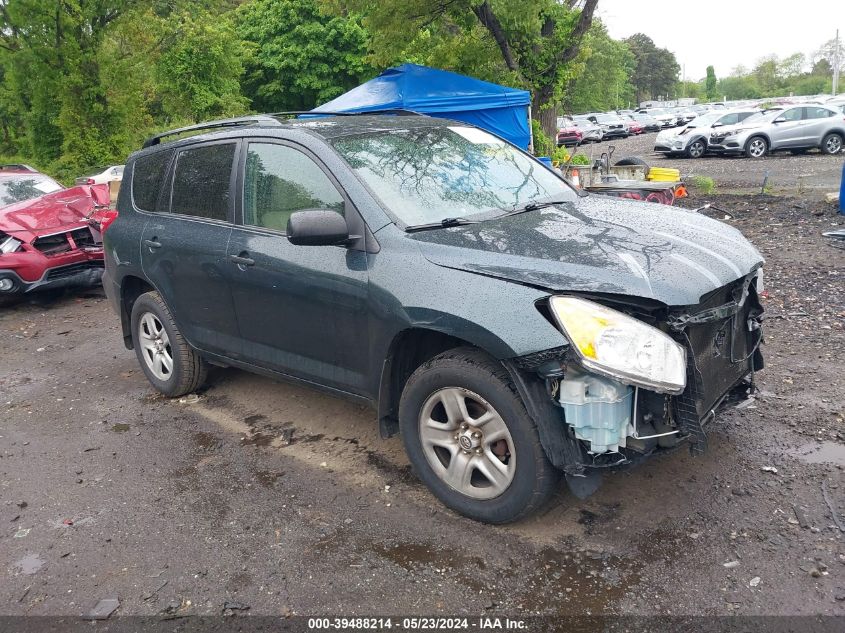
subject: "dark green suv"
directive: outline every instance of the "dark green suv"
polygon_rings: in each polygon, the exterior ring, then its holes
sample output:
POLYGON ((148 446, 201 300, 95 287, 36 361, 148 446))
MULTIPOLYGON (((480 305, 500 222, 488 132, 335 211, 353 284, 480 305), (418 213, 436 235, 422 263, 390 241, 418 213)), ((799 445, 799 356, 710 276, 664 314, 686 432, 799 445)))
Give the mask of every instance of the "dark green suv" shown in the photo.
POLYGON ((749 388, 754 371, 761 368, 761 256, 735 229, 697 214, 668 207, 580 194, 536 159, 485 131, 462 123, 421 116, 380 114, 296 119, 265 115, 211 123, 153 138, 127 161, 117 218, 105 235, 107 293, 122 322, 126 347, 133 348, 150 383, 167 396, 180 396, 201 386, 208 363, 241 368, 299 382, 373 406, 384 437, 400 432, 415 472, 444 504, 472 518, 494 523, 516 520, 538 508, 553 493, 562 472, 573 489, 585 495, 597 482, 596 472, 686 443, 697 452, 706 446, 705 425, 726 397, 749 388))

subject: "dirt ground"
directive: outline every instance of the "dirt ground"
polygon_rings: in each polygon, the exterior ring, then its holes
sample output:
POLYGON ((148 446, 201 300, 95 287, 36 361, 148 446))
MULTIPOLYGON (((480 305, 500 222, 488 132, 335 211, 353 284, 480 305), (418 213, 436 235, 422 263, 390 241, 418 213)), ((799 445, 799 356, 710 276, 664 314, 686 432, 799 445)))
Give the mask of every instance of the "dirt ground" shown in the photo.
POLYGON ((815 150, 795 157, 788 152, 779 152, 761 159, 750 159, 739 157, 706 156, 700 159, 689 159, 681 157, 666 158, 663 154, 654 154, 654 144, 657 133, 646 133, 637 136, 594 144, 588 144, 578 149, 579 152, 596 159, 614 147, 611 164, 624 157, 633 156, 642 157, 650 166, 680 169, 683 178, 690 180, 697 176, 709 177, 715 181, 718 193, 760 193, 766 176, 767 192, 774 194, 795 194, 799 196, 838 191, 845 161, 845 154, 826 156, 815 150))
POLYGON ((410 473, 399 439, 379 440, 373 412, 330 397, 233 370, 217 370, 198 396, 170 401, 155 394, 121 340, 117 321, 99 292, 39 297, 0 312, 0 498, 0 615, 79 615, 107 596, 120 598, 119 614, 220 614, 229 600, 257 615, 502 614, 845 615, 845 261, 845 252, 832 247, 820 232, 845 225, 845 218, 817 198, 720 196, 686 201, 689 206, 711 202, 720 210, 707 211, 739 227, 766 256, 766 369, 758 375, 760 396, 748 407, 723 411, 709 427, 709 451, 702 458, 680 451, 607 476, 598 494, 580 502, 563 487, 546 514, 509 527, 493 527, 472 522, 445 510, 410 473))

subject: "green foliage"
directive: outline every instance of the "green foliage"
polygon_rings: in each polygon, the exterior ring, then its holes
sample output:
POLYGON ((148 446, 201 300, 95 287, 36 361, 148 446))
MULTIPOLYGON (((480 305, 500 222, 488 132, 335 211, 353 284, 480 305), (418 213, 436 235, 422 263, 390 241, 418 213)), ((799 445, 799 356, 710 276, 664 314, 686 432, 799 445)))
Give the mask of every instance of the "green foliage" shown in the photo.
POLYGON ((163 36, 172 43, 162 54, 156 67, 156 78, 163 109, 173 115, 182 115, 198 120, 241 114, 245 112, 247 104, 240 92, 240 78, 244 71, 243 63, 245 51, 230 20, 201 13, 187 11, 178 16, 171 15, 165 22, 163 36))
POLYGON ((551 139, 544 131, 538 120, 532 120, 531 122, 533 138, 534 155, 541 156, 551 157, 555 150, 556 142, 551 139))
POLYGON ((717 97, 717 80, 714 67, 712 65, 706 67, 705 91, 706 97, 708 101, 714 101, 717 97))
POLYGON ((669 98, 675 95, 680 67, 673 53, 666 49, 658 48, 649 37, 641 33, 637 33, 624 40, 633 54, 636 61, 636 65, 631 79, 636 91, 636 100, 640 102, 647 99, 655 99, 659 97, 669 98))
POLYGON ((705 176, 694 176, 692 180, 693 182, 693 186, 702 193, 706 195, 710 195, 715 191, 716 185, 713 178, 705 176))
POLYGON ((251 46, 252 52, 242 84, 244 93, 258 111, 307 110, 336 97, 377 73, 364 59, 367 52, 368 34, 357 17, 330 16, 322 11, 315 0, 255 0, 241 6, 237 13, 237 27, 240 37, 251 46))
POLYGON ((554 164, 555 163, 565 163, 569 161, 571 157, 568 149, 564 146, 560 146, 553 150, 550 156, 554 164))
POLYGON ((583 72, 566 86, 563 104, 567 112, 584 112, 605 111, 631 105, 634 99, 634 90, 630 78, 636 65, 636 60, 625 42, 613 40, 599 21, 595 21, 582 46, 583 72))
POLYGON ((725 77, 718 81, 717 92, 718 97, 726 96, 728 100, 762 98, 789 95, 813 95, 831 92, 831 82, 832 69, 827 59, 821 57, 813 63, 811 70, 807 72, 809 65, 804 55, 800 53, 796 53, 781 60, 777 57, 772 55, 761 58, 751 71, 741 66, 735 68, 729 77, 725 77))
POLYGON ((584 154, 575 153, 571 158, 570 164, 575 165, 583 166, 587 166, 591 164, 589 157, 584 154))

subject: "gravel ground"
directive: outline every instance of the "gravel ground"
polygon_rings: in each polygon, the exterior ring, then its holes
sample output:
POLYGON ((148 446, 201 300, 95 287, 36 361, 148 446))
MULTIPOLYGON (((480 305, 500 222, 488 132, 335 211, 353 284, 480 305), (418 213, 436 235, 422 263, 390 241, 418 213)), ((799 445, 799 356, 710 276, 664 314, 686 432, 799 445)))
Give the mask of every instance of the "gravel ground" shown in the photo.
POLYGON ((563 489, 544 515, 506 528, 480 525, 445 510, 411 475, 398 438, 379 440, 373 412, 330 397, 233 370, 217 370, 198 397, 172 401, 156 395, 143 377, 133 353, 123 348, 116 319, 99 293, 44 297, 0 311, 3 369, 0 381, 0 615, 79 615, 105 596, 119 596, 119 615, 220 614, 227 600, 250 606, 249 614, 504 614, 845 615, 845 542, 837 523, 845 523, 845 265, 845 253, 830 246, 820 233, 845 221, 824 203, 797 198, 719 196, 686 202, 698 205, 710 200, 756 243, 766 257, 766 368, 758 377, 761 394, 748 408, 725 410, 709 428, 710 450, 701 458, 679 451, 607 476, 599 493, 581 502, 563 489))
POLYGON ((845 160, 845 154, 827 156, 813 150, 804 155, 794 156, 787 152, 779 152, 761 159, 750 159, 739 157, 706 156, 700 159, 688 159, 680 157, 667 158, 653 152, 656 133, 647 133, 617 140, 585 145, 578 150, 582 153, 597 159, 612 146, 616 147, 610 164, 626 156, 639 156, 652 166, 680 169, 683 178, 690 180, 697 175, 713 178, 718 192, 760 193, 764 178, 768 174, 769 193, 787 193, 798 195, 839 191, 845 160))

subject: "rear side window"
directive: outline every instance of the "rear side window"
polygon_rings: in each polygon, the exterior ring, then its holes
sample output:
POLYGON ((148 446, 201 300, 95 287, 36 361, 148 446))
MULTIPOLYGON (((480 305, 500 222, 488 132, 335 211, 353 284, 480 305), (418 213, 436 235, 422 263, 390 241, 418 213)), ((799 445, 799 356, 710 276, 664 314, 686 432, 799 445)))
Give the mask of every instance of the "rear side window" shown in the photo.
POLYGON ((142 210, 152 212, 156 211, 157 202, 164 182, 166 171, 173 153, 172 151, 162 151, 136 159, 134 166, 132 180, 132 196, 135 207, 142 210))
POLYGON ((182 151, 177 155, 171 201, 171 213, 224 221, 227 220, 230 197, 230 182, 236 146, 233 142, 199 147, 182 151))
POLYGON ((823 107, 808 107, 804 109, 806 110, 805 118, 810 119, 818 119, 831 117, 835 113, 823 107))

